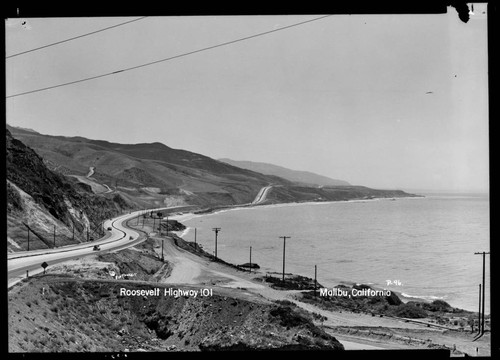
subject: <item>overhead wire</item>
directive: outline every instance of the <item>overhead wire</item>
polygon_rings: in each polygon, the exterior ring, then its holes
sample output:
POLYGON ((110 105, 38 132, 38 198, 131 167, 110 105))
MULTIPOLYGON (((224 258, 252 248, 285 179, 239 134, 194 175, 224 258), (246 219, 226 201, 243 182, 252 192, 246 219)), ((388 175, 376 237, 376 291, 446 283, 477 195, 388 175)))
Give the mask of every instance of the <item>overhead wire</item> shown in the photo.
POLYGON ((177 55, 142 64, 126 68, 119 70, 98 75, 77 80, 46 87, 6 96, 6 98, 10 98, 48 90, 56 88, 93 80, 100 78, 117 74, 123 72, 134 70, 140 68, 145 67, 183 57, 205 51, 247 40, 280 31, 305 24, 311 22, 323 19, 333 15, 326 15, 320 17, 285 26, 275 29, 244 37, 222 43, 199 49, 177 55))
POLYGON ((146 16, 138 18, 132 20, 117 24, 101 29, 80 35, 70 38, 52 43, 42 46, 28 50, 17 53, 7 56, 6 55, 6 59, 14 57, 39 50, 67 42, 91 35, 124 25, 144 19, 146 16))

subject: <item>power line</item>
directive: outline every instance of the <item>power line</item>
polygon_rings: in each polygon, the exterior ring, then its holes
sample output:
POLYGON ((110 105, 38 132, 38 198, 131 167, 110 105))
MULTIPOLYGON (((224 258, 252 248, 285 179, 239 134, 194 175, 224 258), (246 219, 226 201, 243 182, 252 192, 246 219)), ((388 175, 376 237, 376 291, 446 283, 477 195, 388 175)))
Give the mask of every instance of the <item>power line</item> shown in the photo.
POLYGON ((10 98, 20 96, 52 89, 92 80, 108 76, 127 71, 129 71, 148 66, 168 61, 182 57, 205 51, 228 45, 265 35, 275 32, 302 25, 311 22, 323 19, 333 15, 327 15, 301 22, 275 29, 256 34, 230 41, 207 47, 189 52, 158 60, 115 71, 82 79, 69 82, 47 87, 7 96, 5 98, 10 98))
POLYGON ((98 30, 88 33, 56 42, 32 49, 28 50, 18 53, 7 56, 6 55, 6 59, 10 58, 24 54, 42 49, 56 45, 74 40, 80 38, 91 35, 101 32, 124 25, 144 19, 147 17, 142 17, 136 19, 121 23, 111 26, 98 30))

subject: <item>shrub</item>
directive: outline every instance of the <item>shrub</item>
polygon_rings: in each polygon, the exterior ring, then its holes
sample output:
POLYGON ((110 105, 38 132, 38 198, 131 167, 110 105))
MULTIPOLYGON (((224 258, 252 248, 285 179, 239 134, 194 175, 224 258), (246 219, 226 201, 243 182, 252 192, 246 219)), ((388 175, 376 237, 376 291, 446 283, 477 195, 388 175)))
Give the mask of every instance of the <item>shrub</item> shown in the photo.
POLYGON ((290 306, 278 306, 271 310, 270 313, 272 316, 279 319, 282 326, 289 327, 294 327, 302 325, 309 324, 310 322, 309 320, 295 313, 290 306))
POLYGON ((431 304, 427 306, 428 310, 435 312, 436 311, 449 311, 451 310, 451 306, 446 302, 442 300, 436 300, 431 303, 431 304))
POLYGON ((394 310, 394 315, 399 317, 410 318, 423 318, 427 317, 427 313, 422 309, 412 304, 404 304, 404 303, 400 305, 394 310))

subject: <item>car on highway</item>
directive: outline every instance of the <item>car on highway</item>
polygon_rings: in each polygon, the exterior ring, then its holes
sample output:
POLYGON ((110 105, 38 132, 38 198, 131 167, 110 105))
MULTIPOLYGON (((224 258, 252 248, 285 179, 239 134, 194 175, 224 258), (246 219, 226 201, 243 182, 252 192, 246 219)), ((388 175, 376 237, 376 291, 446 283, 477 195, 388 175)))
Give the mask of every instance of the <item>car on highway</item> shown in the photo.
POLYGON ((99 245, 95 245, 93 248, 93 251, 99 251, 100 250, 100 246, 99 245))
POLYGON ((108 227, 107 229, 108 231, 112 231, 112 227, 108 227))

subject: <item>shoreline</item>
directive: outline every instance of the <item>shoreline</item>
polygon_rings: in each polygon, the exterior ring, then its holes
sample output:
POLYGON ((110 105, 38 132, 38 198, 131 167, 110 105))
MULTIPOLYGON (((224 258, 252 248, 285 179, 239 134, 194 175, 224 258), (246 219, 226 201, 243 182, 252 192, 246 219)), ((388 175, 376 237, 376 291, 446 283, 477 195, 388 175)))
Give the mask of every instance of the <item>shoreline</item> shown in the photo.
MULTIPOLYGON (((473 337, 469 332, 440 325, 430 317, 418 319, 407 319, 399 317, 373 315, 368 311, 350 305, 336 309, 325 308, 319 303, 306 302, 299 293, 301 291, 272 288, 271 283, 258 279, 266 274, 259 270, 250 272, 223 260, 215 261, 207 252, 193 251, 193 243, 180 238, 176 240, 177 234, 163 243, 166 238, 153 235, 149 243, 142 244, 136 251, 128 251, 130 259, 117 255, 119 261, 130 264, 132 259, 140 260, 135 256, 148 256, 151 251, 155 252, 157 259, 162 250, 169 266, 153 275, 155 280, 151 286, 159 282, 165 287, 174 286, 184 289, 195 287, 212 288, 230 298, 283 303, 287 301, 316 316, 315 324, 340 341, 347 350, 386 349, 426 349, 430 345, 444 349, 452 349, 457 343, 457 354, 463 353, 474 354, 469 344, 473 337)), ((478 343, 484 353, 490 353, 489 333, 478 343)), ((114 281, 107 273, 99 275, 107 281, 114 281)), ((144 230, 151 231, 153 222, 151 218, 144 230)), ((81 267, 76 264, 74 271, 80 277, 81 267)), ((84 271, 83 276, 92 277, 91 271, 84 271)), ((62 268, 58 270, 68 276, 68 269, 62 268)), ((124 272, 137 272, 139 268, 133 270, 126 268, 124 272)), ((102 268, 101 264, 95 263, 96 271, 102 268)), ((147 276, 152 276, 148 270, 147 276)), ((134 284, 133 278, 129 284, 134 284)))
MULTIPOLYGON (((331 201, 312 201, 257 205, 245 204, 232 206, 231 208, 215 209, 201 213, 186 213, 173 216, 172 219, 179 221, 188 221, 210 215, 219 214, 230 211, 249 209, 253 210, 263 208, 263 209, 300 206, 304 205, 308 206, 317 205, 328 205, 340 203, 361 203, 375 201, 388 201, 414 199, 422 199, 435 196, 430 196, 414 196, 391 198, 381 197, 383 198, 345 200, 331 201)), ((392 288, 388 289, 382 285, 367 281, 362 281, 361 283, 376 287, 382 289, 386 289, 398 295, 404 303, 413 302, 417 302, 430 303, 436 300, 440 300, 448 302, 453 307, 471 312, 478 311, 476 309, 458 302, 448 300, 446 295, 433 293, 427 294, 413 294, 410 289, 404 289, 400 290, 392 288)), ((328 283, 328 287, 344 284, 354 284, 359 283, 351 278, 340 278, 336 279, 332 279, 328 283)), ((191 233, 193 227, 188 226, 181 232, 175 234, 187 242, 186 236, 191 233)), ((271 273, 280 269, 270 267, 264 266, 260 269, 271 273)), ((295 267, 293 273, 301 276, 302 272, 295 267)), ((233 263, 235 259, 228 259, 227 261, 233 263)))
POLYGON ((252 210, 262 208, 271 208, 288 207, 306 205, 321 205, 341 203, 360 203, 376 201, 394 201, 398 199, 420 199, 428 197, 420 194, 415 196, 395 197, 387 197, 364 199, 341 200, 321 201, 315 201, 293 202, 283 203, 261 204, 251 204, 229 205, 223 208, 216 208, 201 210, 198 213, 196 212, 183 213, 169 217, 173 220, 182 221, 187 221, 198 217, 218 214, 230 211, 245 210, 245 209, 252 210))

